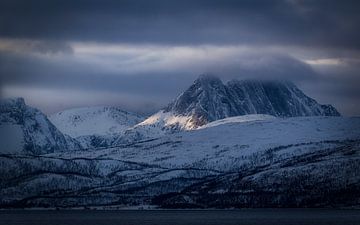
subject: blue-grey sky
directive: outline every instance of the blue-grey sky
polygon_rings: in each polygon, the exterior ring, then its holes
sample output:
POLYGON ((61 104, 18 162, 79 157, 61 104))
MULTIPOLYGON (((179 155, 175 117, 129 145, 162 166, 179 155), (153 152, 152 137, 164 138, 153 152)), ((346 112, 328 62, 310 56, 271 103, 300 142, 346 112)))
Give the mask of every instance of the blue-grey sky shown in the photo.
POLYGON ((116 105, 128 110, 149 114, 164 106, 191 83, 201 73, 211 73, 220 76, 223 80, 248 78, 285 79, 293 81, 307 94, 322 103, 332 103, 343 115, 360 115, 360 1, 344 0, 184 0, 179 1, 167 0, 115 0, 111 1, 79 0, 31 0, 0 0, 0 89, 2 97, 23 96, 29 104, 38 107, 47 114, 73 107, 100 105, 116 105))

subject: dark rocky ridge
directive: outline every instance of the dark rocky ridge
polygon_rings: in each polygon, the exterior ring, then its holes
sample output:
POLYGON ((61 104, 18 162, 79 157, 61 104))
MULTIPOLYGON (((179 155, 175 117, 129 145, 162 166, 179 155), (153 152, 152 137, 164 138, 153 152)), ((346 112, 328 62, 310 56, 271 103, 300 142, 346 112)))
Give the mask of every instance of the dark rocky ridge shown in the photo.
MULTIPOLYGON (((81 148, 78 142, 70 137, 61 133, 47 118, 42 112, 34 108, 27 106, 23 98, 16 98, 10 99, 1 100, 0 105, 0 125, 13 126, 20 126, 21 132, 22 140, 14 140, 14 141, 23 143, 23 148, 17 150, 23 153, 30 154, 41 154, 61 151, 65 151, 77 149, 81 149, 81 148)), ((1 133, 1 138, 7 139, 12 138, 10 133, 1 133)), ((3 144, 0 149, 0 153, 9 151, 9 147, 3 144)))
POLYGON ((172 112, 177 115, 192 116, 195 125, 200 126, 210 122, 228 117, 250 114, 267 114, 279 117, 314 116, 340 116, 340 114, 332 105, 322 105, 318 103, 313 99, 307 96, 291 82, 277 81, 237 80, 232 80, 225 84, 217 77, 210 75, 201 75, 190 87, 165 108, 164 112, 172 112))

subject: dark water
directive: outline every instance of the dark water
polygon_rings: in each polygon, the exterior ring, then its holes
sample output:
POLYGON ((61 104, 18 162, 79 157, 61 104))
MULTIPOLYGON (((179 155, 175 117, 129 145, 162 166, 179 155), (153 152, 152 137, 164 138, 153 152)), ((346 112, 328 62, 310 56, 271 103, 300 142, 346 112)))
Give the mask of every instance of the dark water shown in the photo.
POLYGON ((249 209, 245 210, 175 210, 141 211, 79 211, 0 211, 0 223, 5 225, 22 224, 41 225, 45 224, 64 225, 139 225, 192 225, 196 224, 217 225, 236 225, 303 225, 307 224, 322 225, 331 225, 335 224, 344 225, 360 225, 360 210, 338 210, 316 209, 249 209))

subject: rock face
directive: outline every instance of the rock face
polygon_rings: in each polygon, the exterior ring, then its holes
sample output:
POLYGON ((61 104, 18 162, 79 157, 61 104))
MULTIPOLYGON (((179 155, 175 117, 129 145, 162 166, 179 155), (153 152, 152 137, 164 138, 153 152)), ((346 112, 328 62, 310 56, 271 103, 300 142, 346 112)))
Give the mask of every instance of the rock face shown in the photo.
POLYGON ((53 152, 74 150, 80 148, 79 143, 70 137, 61 133, 47 118, 46 116, 37 109, 27 106, 22 98, 11 99, 1 100, 0 105, 0 136, 2 141, 0 148, 0 153, 16 153, 39 154, 49 153, 53 152))
POLYGON ((197 127, 216 120, 230 117, 251 114, 266 114, 278 117, 318 116, 340 116, 337 110, 330 105, 322 105, 318 103, 313 99, 307 96, 293 84, 289 82, 278 81, 232 80, 225 84, 218 78, 210 75, 202 75, 184 92, 165 108, 164 113, 170 112, 177 116, 184 116, 191 117, 188 122, 191 123, 190 127, 197 127))

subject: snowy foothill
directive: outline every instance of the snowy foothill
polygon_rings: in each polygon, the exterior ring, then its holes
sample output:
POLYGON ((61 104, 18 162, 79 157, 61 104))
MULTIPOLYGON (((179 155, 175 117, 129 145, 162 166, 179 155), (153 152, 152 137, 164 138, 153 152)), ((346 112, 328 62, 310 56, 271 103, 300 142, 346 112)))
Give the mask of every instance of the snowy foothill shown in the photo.
POLYGON ((59 112, 50 116, 49 118, 52 123, 62 132, 74 138, 82 136, 91 135, 118 135, 122 133, 127 129, 137 124, 143 120, 141 116, 128 112, 122 110, 116 107, 103 107, 99 106, 97 107, 88 107, 71 109, 59 112))
POLYGON ((272 116, 264 115, 250 115, 223 119, 225 120, 216 121, 196 130, 184 131, 171 134, 149 141, 135 144, 134 146, 97 151, 72 153, 67 156, 71 158, 74 154, 78 157, 86 157, 95 158, 101 156, 140 163, 163 165, 170 167, 190 167, 195 166, 202 162, 205 167, 212 167, 218 170, 237 168, 239 165, 239 159, 252 154, 281 146, 297 145, 330 141, 336 141, 360 139, 360 118, 332 117, 308 117, 276 118, 272 116))
POLYGON ((258 115, 253 116, 229 118, 199 129, 178 132, 119 146, 91 150, 50 153, 36 156, 26 155, 0 155, 1 173, 0 180, 2 184, 0 207, 11 207, 20 203, 25 207, 58 207, 72 208, 85 205, 90 207, 118 205, 122 207, 148 205, 156 207, 183 207, 191 203, 198 207, 235 207, 239 204, 256 207, 278 205, 288 207, 294 204, 306 207, 314 207, 316 203, 327 206, 337 201, 323 196, 324 190, 332 196, 340 196, 340 204, 354 205, 357 200, 342 200, 342 193, 356 193, 346 187, 359 187, 360 179, 360 118, 332 117, 310 117, 276 118, 270 116, 258 115), (298 193, 296 198, 291 198, 291 193, 298 193), (309 203, 300 199, 310 199, 309 203), (223 206, 222 200, 227 200, 223 206), (302 186, 299 190, 299 181, 302 186))

